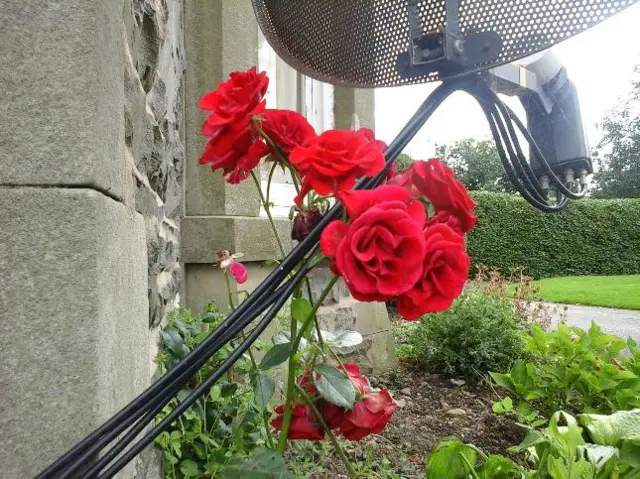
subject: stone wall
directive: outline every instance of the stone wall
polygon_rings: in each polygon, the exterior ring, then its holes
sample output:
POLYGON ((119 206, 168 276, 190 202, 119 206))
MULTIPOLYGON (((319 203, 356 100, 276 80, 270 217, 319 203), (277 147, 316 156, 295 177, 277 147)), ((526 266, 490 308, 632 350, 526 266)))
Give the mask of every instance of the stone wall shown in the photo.
POLYGON ((126 158, 130 161, 135 180, 134 200, 136 209, 145 217, 149 278, 149 321, 151 326, 156 326, 165 318, 168 310, 177 306, 180 275, 179 250, 179 220, 181 213, 184 160, 184 118, 183 107, 185 58, 182 29, 183 15, 181 0, 125 0, 123 14, 126 52, 124 70, 125 100, 124 109, 126 158))
MULTIPOLYGON (((0 216, 0 353, 0 460, 3 478, 32 477, 150 385, 157 340, 156 327, 179 302, 180 274, 179 239, 184 161, 184 89, 183 0, 69 0, 47 3, 36 0, 5 0, 1 17, 0 68, 0 198, 4 213, 0 216)), ((120 477, 158 477, 157 463, 150 450, 123 471, 120 477)))

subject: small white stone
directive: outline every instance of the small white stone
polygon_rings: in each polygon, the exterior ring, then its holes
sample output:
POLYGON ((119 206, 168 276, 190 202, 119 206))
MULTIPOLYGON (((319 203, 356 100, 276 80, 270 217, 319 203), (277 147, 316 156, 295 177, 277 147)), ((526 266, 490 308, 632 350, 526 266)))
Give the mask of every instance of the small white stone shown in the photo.
POLYGON ((463 409, 458 408, 454 408, 447 411, 446 412, 447 415, 452 416, 464 416, 466 415, 466 411, 463 409))

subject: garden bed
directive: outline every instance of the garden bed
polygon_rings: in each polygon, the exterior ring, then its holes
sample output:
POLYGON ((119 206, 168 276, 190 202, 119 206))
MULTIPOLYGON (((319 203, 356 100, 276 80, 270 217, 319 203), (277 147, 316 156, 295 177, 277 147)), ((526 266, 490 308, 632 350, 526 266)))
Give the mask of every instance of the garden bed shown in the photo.
MULTIPOLYGON (((499 397, 488 387, 470 385, 426 372, 414 365, 403 364, 388 376, 372 379, 373 385, 390 389, 399 405, 387 429, 379 436, 371 436, 359 442, 344 443, 350 456, 359 462, 355 467, 364 477, 397 478, 424 478, 426 457, 433 446, 443 437, 456 436, 479 447, 486 452, 505 454, 508 447, 518 444, 523 439, 523 432, 509 417, 492 414, 491 405, 499 397)), ((296 475, 317 478, 333 478, 346 477, 343 465, 326 445, 322 451, 319 445, 308 443, 297 447, 290 464, 296 475)))

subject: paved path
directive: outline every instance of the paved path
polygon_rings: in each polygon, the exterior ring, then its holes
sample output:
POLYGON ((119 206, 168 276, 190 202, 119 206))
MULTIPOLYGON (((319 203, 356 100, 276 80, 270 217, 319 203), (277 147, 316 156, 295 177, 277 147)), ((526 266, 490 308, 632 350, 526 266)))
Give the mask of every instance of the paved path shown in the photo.
MULTIPOLYGON (((567 305, 566 321, 569 325, 579 327, 586 330, 590 327, 591 321, 596 321, 603 329, 609 333, 623 338, 632 337, 640 342, 640 311, 635 311, 595 307, 567 305)), ((553 319, 553 324, 557 324, 560 319, 558 313, 553 319)))

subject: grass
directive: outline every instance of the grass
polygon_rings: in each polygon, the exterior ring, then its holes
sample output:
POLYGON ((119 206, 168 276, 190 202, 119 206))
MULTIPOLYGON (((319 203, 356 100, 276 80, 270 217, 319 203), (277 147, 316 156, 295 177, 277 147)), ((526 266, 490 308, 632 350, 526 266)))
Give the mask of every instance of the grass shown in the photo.
POLYGON ((633 310, 640 310, 640 275, 630 275, 626 276, 593 276, 549 278, 535 281, 534 284, 540 287, 540 293, 541 299, 548 302, 577 305, 597 306, 633 310))

